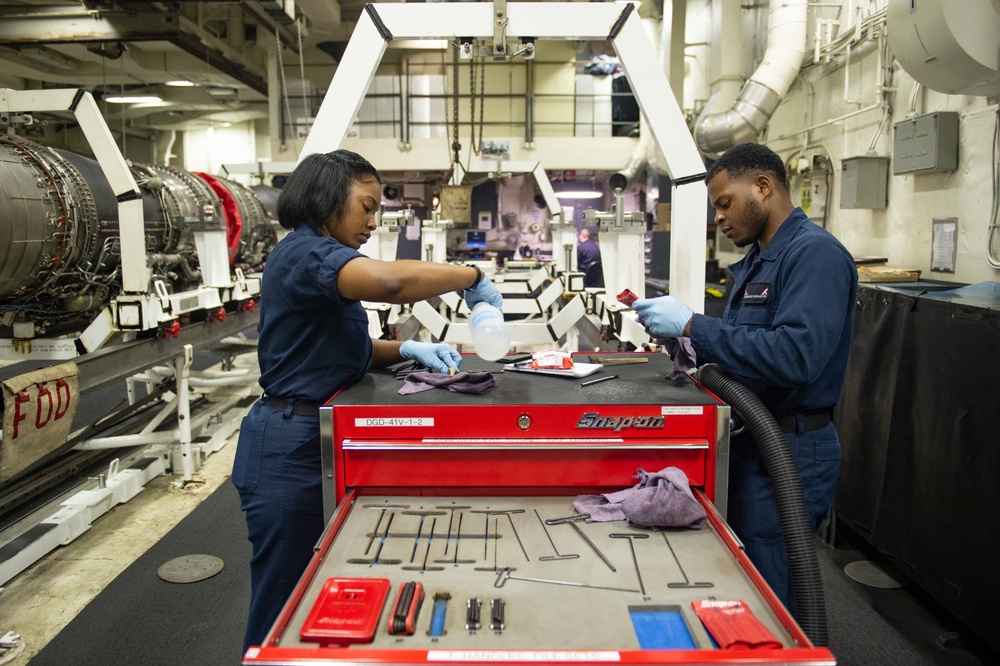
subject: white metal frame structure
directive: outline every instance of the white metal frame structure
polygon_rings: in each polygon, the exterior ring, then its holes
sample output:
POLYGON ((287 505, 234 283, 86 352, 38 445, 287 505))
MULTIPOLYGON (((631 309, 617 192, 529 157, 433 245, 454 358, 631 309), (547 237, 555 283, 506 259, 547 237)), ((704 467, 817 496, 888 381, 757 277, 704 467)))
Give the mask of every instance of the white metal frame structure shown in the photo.
POLYGON ((106 124, 92 95, 88 91, 77 89, 16 91, 0 88, 0 112, 9 113, 71 112, 80 126, 117 199, 120 229, 123 292, 129 294, 146 293, 148 281, 142 203, 142 196, 115 141, 106 124))
MULTIPOLYGON (((509 3, 506 8, 506 35, 508 39, 538 40, 582 40, 605 39, 611 42, 649 128, 666 161, 666 169, 672 180, 671 294, 701 312, 704 298, 705 210, 707 190, 703 180, 705 168, 679 106, 672 93, 656 53, 631 2, 601 3, 523 3, 509 3)), ((313 124, 299 159, 313 153, 329 152, 341 146, 366 95, 388 43, 395 39, 419 40, 461 37, 482 40, 495 39, 493 3, 366 4, 313 124)), ((643 265, 623 267, 622 283, 640 285, 646 282, 643 265)))

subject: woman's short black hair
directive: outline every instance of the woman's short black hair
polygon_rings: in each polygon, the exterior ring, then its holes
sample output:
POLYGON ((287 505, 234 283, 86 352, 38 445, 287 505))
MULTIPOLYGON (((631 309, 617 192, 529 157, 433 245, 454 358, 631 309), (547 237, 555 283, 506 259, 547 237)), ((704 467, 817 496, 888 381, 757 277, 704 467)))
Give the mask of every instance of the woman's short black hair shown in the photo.
POLYGON ((288 178, 278 198, 277 211, 280 224, 289 230, 304 225, 317 230, 329 220, 339 218, 345 213, 347 200, 354 182, 381 182, 378 172, 366 159, 356 153, 342 149, 323 154, 312 154, 303 159, 288 178))
POLYGON ((726 171, 730 179, 738 180, 746 176, 754 176, 759 173, 763 172, 768 174, 787 189, 787 174, 782 159, 768 147, 757 143, 743 143, 735 146, 726 151, 711 167, 707 173, 705 179, 706 184, 721 172, 726 171))

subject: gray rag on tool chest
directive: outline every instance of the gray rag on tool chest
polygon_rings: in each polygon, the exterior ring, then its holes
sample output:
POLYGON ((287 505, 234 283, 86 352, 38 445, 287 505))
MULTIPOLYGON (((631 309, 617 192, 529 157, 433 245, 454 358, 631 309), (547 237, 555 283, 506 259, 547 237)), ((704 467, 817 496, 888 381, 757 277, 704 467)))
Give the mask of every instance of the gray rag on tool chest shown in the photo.
POLYGON ((445 373, 427 372, 416 372, 407 375, 402 386, 398 391, 398 395, 407 395, 421 392, 437 388, 447 388, 450 392, 476 394, 481 394, 490 388, 497 385, 496 380, 490 372, 460 372, 453 376, 445 373))
POLYGON ((670 358, 673 362, 675 370, 668 375, 668 379, 672 380, 676 380, 685 376, 688 371, 697 367, 697 354, 689 337, 677 337, 657 340, 664 346, 670 358))
POLYGON ((631 488, 601 495, 580 495, 575 498, 573 505, 575 512, 591 514, 588 522, 607 522, 626 519, 631 524, 644 527, 688 527, 700 530, 706 518, 704 509, 693 496, 685 473, 676 467, 668 467, 651 475, 641 469, 637 469, 638 484, 631 488))

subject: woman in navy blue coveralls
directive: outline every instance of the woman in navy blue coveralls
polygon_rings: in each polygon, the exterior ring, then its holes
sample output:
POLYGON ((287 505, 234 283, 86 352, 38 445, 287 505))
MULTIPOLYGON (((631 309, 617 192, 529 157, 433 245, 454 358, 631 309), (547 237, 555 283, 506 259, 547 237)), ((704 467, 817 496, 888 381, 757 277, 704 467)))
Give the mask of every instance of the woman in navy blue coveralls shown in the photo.
MULTIPOLYGON (((691 312, 690 308, 671 296, 636 301, 632 306, 649 333, 661 339, 689 335, 700 363, 714 362, 750 389, 777 418, 795 461, 813 528, 833 503, 840 466, 840 443, 831 415, 842 388, 850 344, 852 315, 857 293, 857 272, 851 255, 830 233, 811 222, 790 200, 783 161, 772 150, 758 144, 741 144, 727 151, 712 167, 705 178, 718 229, 739 247, 752 246, 744 258, 730 267, 735 278, 722 320, 691 312)), ((745 546, 747 555, 791 613, 795 612, 787 555, 771 481, 749 433, 731 440, 728 522, 745 546)))
POLYGON ((405 260, 381 263, 358 252, 376 227, 375 214, 381 206, 381 180, 372 164, 353 152, 342 150, 306 157, 290 176, 277 201, 280 225, 291 230, 271 251, 262 278, 258 356, 263 394, 243 420, 231 479, 239 492, 252 547, 250 609, 243 650, 261 644, 308 563, 324 527, 318 407, 345 386, 358 382, 370 368, 381 368, 411 358, 439 373, 458 368, 462 357, 447 344, 372 340, 368 333, 368 316, 361 302, 411 303, 463 288, 470 307, 482 299, 502 309, 502 296, 478 267, 405 260))

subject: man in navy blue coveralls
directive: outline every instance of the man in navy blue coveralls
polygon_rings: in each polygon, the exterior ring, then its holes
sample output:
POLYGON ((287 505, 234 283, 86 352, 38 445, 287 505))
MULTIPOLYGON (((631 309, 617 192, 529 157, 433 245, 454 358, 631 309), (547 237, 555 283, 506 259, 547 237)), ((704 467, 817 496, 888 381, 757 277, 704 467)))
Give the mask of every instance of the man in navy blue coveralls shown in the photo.
MULTIPOLYGON (((739 247, 751 246, 745 258, 730 267, 734 276, 729 302, 721 319, 695 313, 671 296, 636 301, 633 306, 646 330, 657 338, 689 336, 700 363, 715 363, 751 390, 777 418, 797 467, 813 529, 833 502, 840 465, 840 443, 831 415, 842 388, 850 344, 851 319, 857 293, 857 272, 851 255, 832 235, 809 220, 790 200, 783 161, 769 149, 758 144, 741 144, 727 151, 710 169, 705 179, 719 230, 739 247)), ((728 522, 744 544, 750 559, 791 613, 795 611, 787 555, 772 485, 752 438, 746 433, 731 440, 728 522)))

